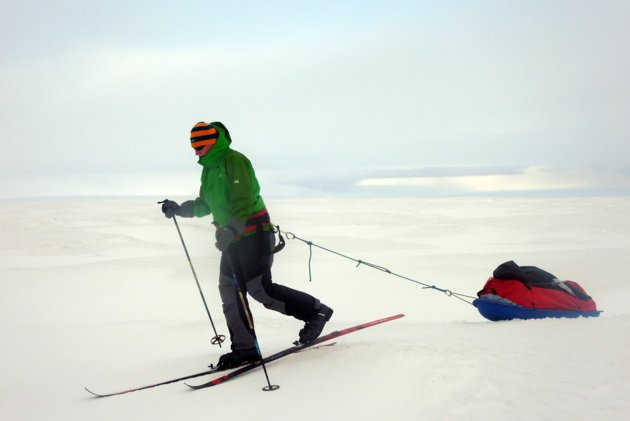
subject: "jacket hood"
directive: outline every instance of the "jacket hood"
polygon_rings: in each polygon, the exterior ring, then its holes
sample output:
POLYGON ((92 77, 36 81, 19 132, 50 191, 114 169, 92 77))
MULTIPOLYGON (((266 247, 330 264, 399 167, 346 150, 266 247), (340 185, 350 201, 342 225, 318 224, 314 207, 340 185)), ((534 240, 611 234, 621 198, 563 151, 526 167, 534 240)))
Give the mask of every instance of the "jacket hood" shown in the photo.
POLYGON ((213 146, 208 154, 198 159, 198 163, 203 166, 210 166, 214 163, 220 158, 226 154, 230 147, 231 142, 231 138, 228 130, 223 123, 219 122, 213 122, 209 124, 216 129, 219 134, 216 144, 213 146))

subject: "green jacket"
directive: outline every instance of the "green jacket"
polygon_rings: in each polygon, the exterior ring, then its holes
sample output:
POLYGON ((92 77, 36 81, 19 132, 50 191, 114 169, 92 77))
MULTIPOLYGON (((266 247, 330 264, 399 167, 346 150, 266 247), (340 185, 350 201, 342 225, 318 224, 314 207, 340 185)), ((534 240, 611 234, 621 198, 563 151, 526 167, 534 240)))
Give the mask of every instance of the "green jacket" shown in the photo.
POLYGON ((193 206, 194 216, 202 217, 213 213, 214 222, 222 226, 227 226, 232 218, 236 218, 245 223, 250 215, 265 209, 265 205, 260 194, 260 187, 253 168, 249 159, 239 152, 230 149, 231 139, 228 131, 222 123, 214 122, 210 124, 216 128, 219 134, 218 140, 207 155, 199 158, 198 163, 203 166, 199 196, 195 200, 193 206))

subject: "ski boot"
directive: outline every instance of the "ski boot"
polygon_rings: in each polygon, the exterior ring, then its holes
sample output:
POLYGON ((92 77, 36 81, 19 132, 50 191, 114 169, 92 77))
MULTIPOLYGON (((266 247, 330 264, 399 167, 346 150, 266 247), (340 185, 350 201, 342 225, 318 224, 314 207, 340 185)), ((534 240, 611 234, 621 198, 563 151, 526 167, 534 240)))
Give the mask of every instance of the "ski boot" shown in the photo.
POLYGON ((219 371, 235 368, 245 364, 255 362, 260 360, 260 357, 256 348, 247 348, 249 349, 238 350, 234 350, 221 356, 216 366, 219 371))
POLYGON ((304 328, 301 329, 299 333, 299 343, 304 344, 311 342, 319 337, 325 325, 330 320, 334 310, 323 304, 320 304, 320 307, 316 315, 306 321, 304 328))

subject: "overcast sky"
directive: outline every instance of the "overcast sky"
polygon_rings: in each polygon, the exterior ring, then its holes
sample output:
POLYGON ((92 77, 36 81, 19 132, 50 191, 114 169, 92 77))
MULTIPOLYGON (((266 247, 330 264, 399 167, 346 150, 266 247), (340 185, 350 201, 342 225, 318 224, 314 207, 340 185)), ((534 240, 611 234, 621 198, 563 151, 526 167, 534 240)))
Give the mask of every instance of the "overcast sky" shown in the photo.
POLYGON ((406 186, 407 191, 446 188, 458 184, 467 190, 517 188, 528 180, 544 189, 549 175, 553 188, 581 185, 593 189, 614 185, 625 190, 630 178, 630 1, 534 1, 269 1, 261 2, 0 0, 0 134, 1 144, 0 197, 40 194, 164 194, 196 192, 199 168, 189 144, 189 129, 198 121, 224 121, 232 134, 234 148, 247 154, 271 190, 277 188, 287 194, 322 189, 345 191, 374 187, 406 186))

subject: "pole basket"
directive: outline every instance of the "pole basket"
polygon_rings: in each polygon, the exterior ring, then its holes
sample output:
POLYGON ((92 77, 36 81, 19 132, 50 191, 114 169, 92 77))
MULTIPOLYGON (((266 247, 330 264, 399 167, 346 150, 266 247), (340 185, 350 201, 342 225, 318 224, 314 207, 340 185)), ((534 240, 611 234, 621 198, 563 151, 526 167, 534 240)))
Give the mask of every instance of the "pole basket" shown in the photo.
POLYGON ((211 340, 211 344, 214 345, 219 345, 224 342, 226 338, 225 335, 215 335, 211 340))

